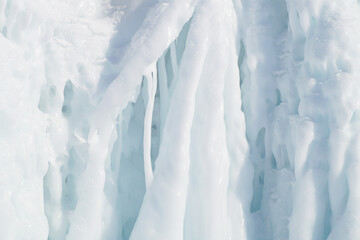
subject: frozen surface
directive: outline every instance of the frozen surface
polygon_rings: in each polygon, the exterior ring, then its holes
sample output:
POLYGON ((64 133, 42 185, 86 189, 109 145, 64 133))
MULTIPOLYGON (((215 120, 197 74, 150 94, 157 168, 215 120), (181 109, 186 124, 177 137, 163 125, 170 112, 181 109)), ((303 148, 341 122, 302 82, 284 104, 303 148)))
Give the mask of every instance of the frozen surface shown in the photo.
POLYGON ((0 0, 0 240, 80 240, 128 240, 360 240, 360 9, 356 0, 78 0, 0 0))

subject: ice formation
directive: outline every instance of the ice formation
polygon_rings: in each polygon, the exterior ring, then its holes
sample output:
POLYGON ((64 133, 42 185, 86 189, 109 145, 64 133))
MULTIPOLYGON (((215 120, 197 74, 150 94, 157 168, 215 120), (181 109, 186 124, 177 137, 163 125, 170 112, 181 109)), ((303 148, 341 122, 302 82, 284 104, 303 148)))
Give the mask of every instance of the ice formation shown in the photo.
POLYGON ((358 1, 353 0, 37 0, 0 0, 0 239, 9 240, 77 240, 81 239, 160 240, 353 240, 360 240, 360 75, 360 14, 358 1))

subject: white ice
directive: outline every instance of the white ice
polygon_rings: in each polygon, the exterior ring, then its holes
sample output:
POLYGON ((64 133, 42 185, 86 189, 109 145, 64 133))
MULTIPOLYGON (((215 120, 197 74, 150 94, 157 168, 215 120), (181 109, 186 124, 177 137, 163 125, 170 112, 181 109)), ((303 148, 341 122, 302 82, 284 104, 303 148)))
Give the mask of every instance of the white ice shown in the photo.
POLYGON ((299 240, 360 240, 360 2, 353 0, 30 0, 0 0, 0 240, 80 240, 299 240))

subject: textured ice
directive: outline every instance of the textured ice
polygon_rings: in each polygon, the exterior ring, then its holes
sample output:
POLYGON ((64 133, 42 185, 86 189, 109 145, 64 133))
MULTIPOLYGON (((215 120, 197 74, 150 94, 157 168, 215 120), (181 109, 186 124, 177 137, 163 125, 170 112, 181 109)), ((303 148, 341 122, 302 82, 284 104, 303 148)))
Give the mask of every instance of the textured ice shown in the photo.
POLYGON ((80 240, 128 240, 360 240, 360 21, 359 3, 355 0, 91 0, 84 1, 59 0, 0 0, 0 240, 80 240))

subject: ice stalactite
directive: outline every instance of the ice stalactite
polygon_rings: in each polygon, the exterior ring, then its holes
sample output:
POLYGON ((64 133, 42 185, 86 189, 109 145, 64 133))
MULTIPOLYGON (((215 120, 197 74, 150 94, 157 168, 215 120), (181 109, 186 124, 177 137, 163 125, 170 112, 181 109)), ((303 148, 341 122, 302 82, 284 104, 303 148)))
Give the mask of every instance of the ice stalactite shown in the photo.
MULTIPOLYGON (((346 145, 357 135, 351 119, 357 108, 357 102, 347 101, 358 91, 353 80, 357 78, 358 74, 351 64, 356 64, 355 57, 358 51, 348 49, 358 38, 358 32, 346 30, 359 21, 357 15, 358 7, 356 2, 349 3, 317 1, 310 2, 274 1, 270 4, 263 2, 243 1, 247 13, 249 24, 245 33, 244 43, 246 51, 240 67, 245 77, 242 83, 244 107, 251 158, 254 162, 255 173, 252 209, 259 212, 264 225, 266 239, 334 239, 343 237, 353 240, 357 233, 353 230, 354 218, 346 227, 339 223, 348 218, 344 216, 351 192, 348 181, 347 167, 351 164, 355 147, 346 145), (253 92, 264 90, 261 100, 253 92)), ((354 207, 348 217, 356 215, 354 207)))
POLYGON ((151 143, 152 123, 154 107, 155 96, 157 88, 157 73, 156 69, 152 68, 155 69, 149 74, 145 76, 148 90, 148 98, 147 105, 144 122, 144 167, 146 187, 148 188, 150 185, 152 181, 153 177, 153 171, 151 161, 151 143))
POLYGON ((299 174, 299 186, 296 194, 301 194, 304 198, 311 199, 314 212, 299 210, 303 202, 298 202, 293 212, 293 220, 290 228, 294 239, 300 239, 305 234, 313 238, 326 238, 329 234, 329 239, 343 238, 348 239, 356 239, 359 233, 354 230, 355 219, 351 217, 357 215, 357 207, 351 206, 350 196, 356 192, 351 182, 352 171, 356 170, 356 141, 358 133, 353 127, 355 123, 352 119, 358 108, 358 102, 351 97, 358 94, 356 80, 359 74, 356 68, 358 52, 358 46, 352 45, 359 40, 359 32, 351 30, 359 21, 357 12, 358 8, 356 1, 344 3, 340 2, 329 3, 318 1, 311 4, 312 7, 302 5, 291 1, 289 5, 290 9, 294 9, 292 13, 293 24, 298 24, 297 28, 303 32, 297 34, 305 40, 299 72, 295 75, 300 98, 299 109, 299 116, 308 116, 313 125, 312 138, 307 157, 299 174), (308 225, 304 225, 301 229, 296 223, 301 219, 306 219, 308 225), (313 191, 303 190, 304 189, 313 189, 313 191), (347 222, 346 227, 342 224, 347 222))
MULTIPOLYGON (((351 22, 346 22, 350 17, 354 23, 358 21, 356 17, 350 15, 344 19, 343 14, 348 12, 346 4, 338 3, 331 4, 318 2, 314 2, 312 8, 289 0, 288 4, 290 23, 290 31, 292 40, 290 48, 292 62, 290 66, 290 76, 294 76, 294 84, 297 90, 299 101, 298 112, 289 118, 290 135, 293 142, 288 148, 294 154, 291 158, 295 176, 292 213, 289 228, 291 239, 301 239, 305 238, 318 239, 325 239, 332 230, 334 223, 329 221, 340 212, 334 204, 340 201, 342 208, 346 206, 348 187, 346 181, 341 175, 334 177, 332 171, 332 163, 341 164, 346 158, 342 157, 343 146, 348 140, 337 135, 338 132, 343 132, 349 125, 353 104, 345 101, 333 100, 339 96, 345 94, 344 90, 356 72, 351 73, 334 64, 336 56, 341 56, 338 51, 349 45, 343 41, 340 29, 346 29, 345 25, 351 27, 351 22), (334 186, 333 181, 343 184, 336 187, 336 194, 332 193, 334 186), (304 200, 309 208, 304 212, 304 200), (341 88, 334 86, 342 80, 341 88), (321 12, 315 4, 321 4, 321 12), (306 223, 299 226, 299 222, 306 223), (332 110, 334 106, 336 111, 332 110)), ((357 39, 357 34, 353 34, 352 39, 357 39)), ((342 168, 336 167, 337 171, 342 168)), ((357 9, 356 3, 353 7, 357 9)))

